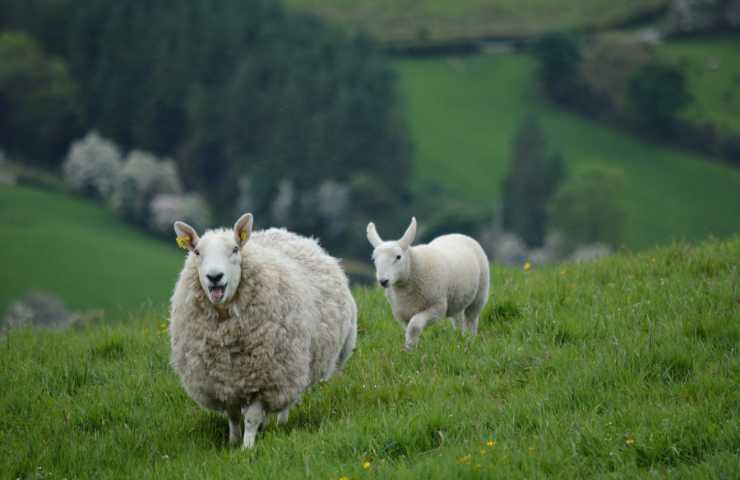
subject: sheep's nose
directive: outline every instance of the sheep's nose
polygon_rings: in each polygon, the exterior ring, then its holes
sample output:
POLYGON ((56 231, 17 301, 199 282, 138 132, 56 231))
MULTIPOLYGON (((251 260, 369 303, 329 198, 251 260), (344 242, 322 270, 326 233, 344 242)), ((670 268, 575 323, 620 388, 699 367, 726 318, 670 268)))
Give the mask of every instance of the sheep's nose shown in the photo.
POLYGON ((206 276, 209 280, 211 283, 216 284, 223 278, 223 273, 220 273, 216 274, 207 274, 206 276))
POLYGON ((382 279, 378 281, 383 288, 387 288, 389 281, 388 279, 382 279))

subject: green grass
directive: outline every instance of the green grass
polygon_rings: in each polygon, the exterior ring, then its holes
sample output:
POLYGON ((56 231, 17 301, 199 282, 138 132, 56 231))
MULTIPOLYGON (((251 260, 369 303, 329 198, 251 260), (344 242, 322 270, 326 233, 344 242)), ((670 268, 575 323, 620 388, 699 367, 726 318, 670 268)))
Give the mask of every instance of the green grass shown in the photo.
POLYGON ((720 132, 740 135, 740 36, 733 35, 706 37, 672 41, 663 44, 658 48, 659 55, 682 66, 687 75, 688 85, 693 97, 693 102, 682 114, 682 118, 696 124, 707 124, 715 126, 720 132))
POLYGON ((311 11, 350 29, 367 31, 384 43, 421 44, 493 36, 522 37, 540 34, 546 31, 568 29, 601 28, 649 13, 667 4, 668 0, 627 0, 620 2, 604 0, 562 0, 555 2, 548 0, 465 0, 461 1, 439 0, 400 1, 395 0, 284 0, 289 7, 311 11))
POLYGON ((740 209, 740 171, 718 163, 712 159, 674 149, 644 143, 626 134, 556 108, 542 98, 535 83, 535 60, 525 55, 509 54, 452 59, 406 60, 397 62, 402 94, 405 98, 412 137, 416 143, 415 174, 418 183, 440 183, 473 201, 492 205, 496 202, 501 180, 509 162, 511 140, 522 120, 531 112, 539 115, 551 148, 562 153, 572 173, 594 165, 603 165, 623 171, 626 185, 625 192, 627 210, 626 247, 643 248, 674 240, 700 240, 711 234, 724 237, 740 231, 740 223, 734 213, 740 209))
POLYGON ((57 293, 73 310, 104 309, 107 318, 118 319, 129 315, 136 306, 157 305, 167 302, 183 259, 173 242, 169 244, 155 239, 121 222, 108 210, 91 202, 60 193, 53 193, 21 187, 0 186, 0 244, 4 245, 0 252, 0 261, 5 272, 0 287, 0 316, 9 305, 30 290, 38 289, 57 293))
POLYGON ((341 376, 307 394, 285 427, 270 425, 251 452, 226 447, 227 420, 198 408, 183 391, 168 362, 169 349, 163 310, 154 310, 130 321, 65 332, 14 330, 0 340, 0 468, 5 478, 281 478, 355 479, 544 478, 737 478, 740 473, 740 400, 738 396, 740 323, 740 237, 724 242, 710 241, 696 247, 676 245, 640 254, 615 256, 595 263, 529 271, 494 269, 492 299, 485 311, 477 339, 460 337, 446 321, 425 331, 415 353, 401 352, 403 336, 379 290, 355 290, 361 319, 357 351, 341 376), (367 472, 360 465, 372 462, 367 472))

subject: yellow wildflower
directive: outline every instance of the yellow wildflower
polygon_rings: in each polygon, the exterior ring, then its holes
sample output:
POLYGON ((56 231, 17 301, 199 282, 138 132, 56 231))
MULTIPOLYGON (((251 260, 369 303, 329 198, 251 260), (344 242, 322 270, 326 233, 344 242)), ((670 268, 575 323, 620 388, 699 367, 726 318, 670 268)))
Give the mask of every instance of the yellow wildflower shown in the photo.
POLYGON ((530 271, 532 267, 532 264, 529 262, 525 262, 523 266, 523 270, 526 272, 530 271))
POLYGON ((486 450, 482 449, 481 448, 479 452, 481 455, 485 455, 486 454, 486 450))
POLYGON ((625 440, 625 442, 626 444, 631 446, 632 445, 635 443, 635 439, 631 437, 630 437, 625 440))
POLYGON ((190 243, 191 238, 188 236, 177 236, 176 241, 178 246, 183 249, 188 250, 190 243))
POLYGON ((474 467, 477 471, 478 470, 481 468, 481 464, 475 464, 474 467))
POLYGON ((486 444, 490 449, 496 445, 496 441, 494 440, 488 440, 486 444))
POLYGON ((248 234, 246 230, 242 230, 240 234, 240 238, 242 242, 246 241, 248 237, 248 234))
POLYGON ((469 454, 462 457, 458 460, 458 463, 463 464, 468 464, 472 463, 472 456, 469 454))
POLYGON ((349 477, 345 475, 344 475, 340 477, 339 480, 349 480, 349 477))
POLYGON ((362 465, 362 468, 366 470, 368 470, 370 468, 371 464, 369 461, 365 461, 362 465))

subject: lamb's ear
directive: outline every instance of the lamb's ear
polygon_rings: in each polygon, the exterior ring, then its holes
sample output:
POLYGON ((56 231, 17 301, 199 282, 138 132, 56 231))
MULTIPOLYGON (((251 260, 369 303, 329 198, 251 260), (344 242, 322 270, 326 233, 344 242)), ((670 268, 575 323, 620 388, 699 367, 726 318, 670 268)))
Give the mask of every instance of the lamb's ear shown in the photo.
POLYGON ((374 248, 381 244, 382 240, 377 233, 376 228, 373 222, 370 222, 367 227, 367 238, 369 242, 374 248))
POLYGON ((253 217, 251 213, 246 213, 239 218, 236 222, 233 229, 234 231, 235 240, 241 248, 248 240, 250 236, 252 231, 253 221, 253 217))
POLYGON ((398 242, 402 249, 406 250, 410 247, 413 242, 415 238, 417 227, 416 221, 415 217, 412 217, 411 222, 409 226, 406 231, 402 237, 398 242))
POLYGON ((193 227, 184 222, 176 221, 174 224, 174 229, 177 236, 176 239, 178 245, 181 248, 193 251, 199 240, 199 236, 193 227))

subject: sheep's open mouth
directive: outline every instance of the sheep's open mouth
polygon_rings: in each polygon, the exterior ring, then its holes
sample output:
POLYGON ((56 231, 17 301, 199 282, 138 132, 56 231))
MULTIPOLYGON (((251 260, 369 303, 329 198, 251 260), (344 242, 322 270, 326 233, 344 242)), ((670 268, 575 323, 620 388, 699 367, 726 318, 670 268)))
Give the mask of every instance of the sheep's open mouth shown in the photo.
POLYGON ((217 303, 222 300, 225 292, 226 285, 213 286, 208 287, 209 293, 210 298, 213 303, 217 303))

